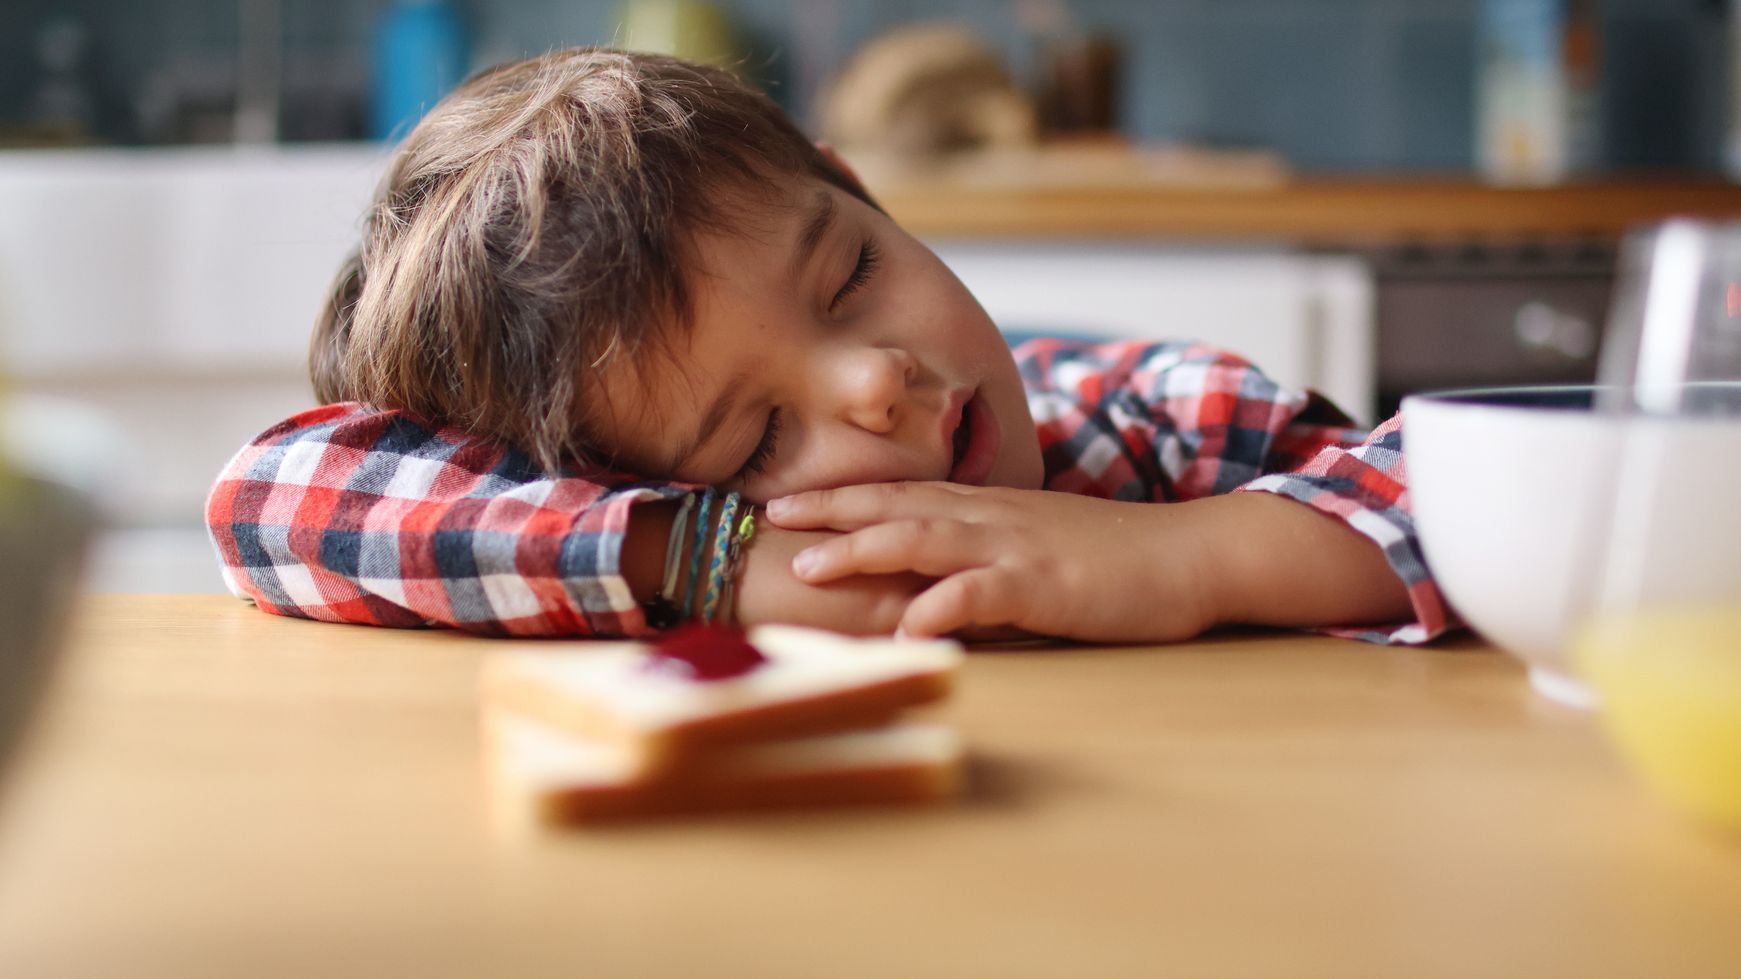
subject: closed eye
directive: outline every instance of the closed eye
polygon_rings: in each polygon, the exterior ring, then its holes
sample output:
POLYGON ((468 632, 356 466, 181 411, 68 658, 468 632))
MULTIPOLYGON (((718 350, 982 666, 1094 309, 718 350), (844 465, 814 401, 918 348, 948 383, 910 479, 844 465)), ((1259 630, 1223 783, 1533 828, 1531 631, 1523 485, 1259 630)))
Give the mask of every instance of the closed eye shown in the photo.
POLYGON ((834 311, 842 302, 860 289, 874 276, 880 265, 880 252, 873 239, 867 237, 861 245, 857 260, 851 273, 829 304, 829 311, 834 311))
POLYGON ((770 411, 763 436, 749 457, 733 478, 741 481, 753 473, 758 474, 764 472, 766 466, 773 456, 777 447, 782 419, 779 408, 770 411))

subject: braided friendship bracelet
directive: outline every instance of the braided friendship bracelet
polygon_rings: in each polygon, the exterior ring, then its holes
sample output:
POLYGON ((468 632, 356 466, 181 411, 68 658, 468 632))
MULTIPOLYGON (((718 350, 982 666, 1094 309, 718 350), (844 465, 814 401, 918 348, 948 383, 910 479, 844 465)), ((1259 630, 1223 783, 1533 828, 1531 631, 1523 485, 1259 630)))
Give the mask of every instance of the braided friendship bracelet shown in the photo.
POLYGON ((741 495, 735 492, 727 495, 722 505, 709 567, 708 580, 700 616, 701 621, 710 623, 715 619, 725 578, 726 560, 729 551, 734 520, 741 502, 741 495))
POLYGON ((743 563, 742 559, 743 553, 755 535, 755 525, 756 513, 755 508, 752 504, 745 509, 728 550, 724 579, 722 600, 728 625, 735 617, 735 599, 736 581, 741 574, 743 563))

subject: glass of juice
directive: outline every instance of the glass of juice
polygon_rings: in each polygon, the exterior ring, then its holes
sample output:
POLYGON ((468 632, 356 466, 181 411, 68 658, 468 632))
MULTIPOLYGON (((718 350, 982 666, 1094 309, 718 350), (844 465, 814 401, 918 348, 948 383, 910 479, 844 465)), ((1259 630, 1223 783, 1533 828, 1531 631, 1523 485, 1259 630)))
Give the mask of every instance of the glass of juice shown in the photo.
POLYGON ((1741 605, 1663 605, 1591 620, 1579 636, 1577 655, 1585 679, 1601 692, 1603 723, 1623 756, 1658 793, 1681 810, 1741 833, 1741 605))
POLYGON ((1623 754, 1671 803, 1741 831, 1741 503, 1741 250, 1741 225, 1676 220, 1629 236, 1622 249, 1620 275, 1602 356, 1598 408, 1615 430, 1613 455, 1592 470, 1605 499, 1588 534, 1593 578, 1576 654, 1580 674, 1599 693, 1605 724, 1623 754))

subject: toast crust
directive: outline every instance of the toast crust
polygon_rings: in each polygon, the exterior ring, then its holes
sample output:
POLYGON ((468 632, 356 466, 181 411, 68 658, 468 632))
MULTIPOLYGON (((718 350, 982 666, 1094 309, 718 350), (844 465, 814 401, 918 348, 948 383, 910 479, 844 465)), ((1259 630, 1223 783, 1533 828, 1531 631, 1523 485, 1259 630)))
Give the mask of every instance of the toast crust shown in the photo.
POLYGON ((510 832, 540 824, 585 823, 692 813, 863 805, 916 805, 946 800, 961 791, 964 753, 960 741, 933 724, 898 724, 883 728, 839 732, 796 741, 722 748, 712 753, 713 764, 651 778, 636 777, 612 762, 608 749, 582 744, 571 735, 491 708, 481 715, 480 737, 492 819, 499 828, 510 832), (548 760, 527 767, 527 752, 555 744, 567 755, 550 768, 548 760))
POLYGON ((958 764, 917 763, 876 768, 835 771, 769 774, 733 780, 690 779, 574 788, 544 794, 537 802, 537 817, 547 823, 601 822, 639 817, 772 809, 870 805, 911 806, 941 801, 956 795, 960 779, 958 764))
POLYGON ((517 713, 569 734, 615 745, 632 759, 646 778, 692 767, 723 746, 812 736, 887 724, 905 709, 946 699, 954 689, 952 672, 914 674, 803 698, 774 701, 652 729, 636 729, 602 700, 583 699, 513 670, 490 670, 485 673, 483 697, 495 707, 517 713))

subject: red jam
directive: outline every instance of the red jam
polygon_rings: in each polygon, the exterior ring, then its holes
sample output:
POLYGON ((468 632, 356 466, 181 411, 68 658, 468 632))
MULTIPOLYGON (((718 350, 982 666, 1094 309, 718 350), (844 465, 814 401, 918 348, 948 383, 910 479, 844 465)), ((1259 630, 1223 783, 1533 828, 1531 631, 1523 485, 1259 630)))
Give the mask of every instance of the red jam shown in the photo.
POLYGON ((768 660, 766 656, 748 642, 743 631, 732 627, 699 623, 691 623, 664 634, 653 646, 646 668, 691 680, 705 682, 734 678, 746 674, 768 660))

